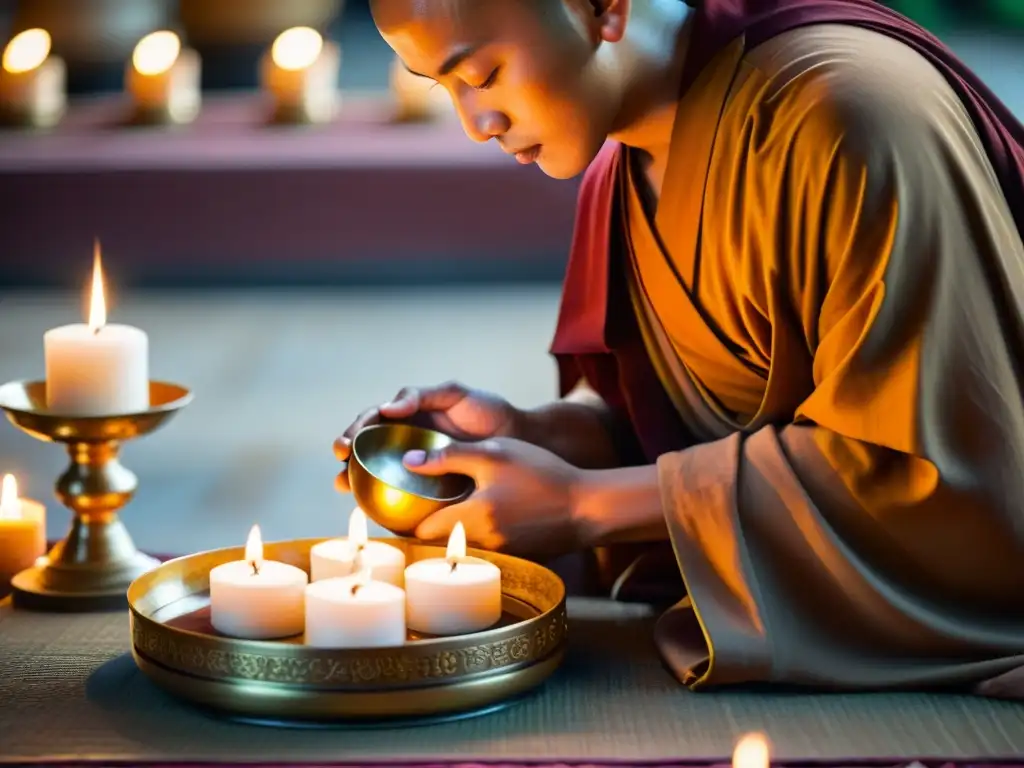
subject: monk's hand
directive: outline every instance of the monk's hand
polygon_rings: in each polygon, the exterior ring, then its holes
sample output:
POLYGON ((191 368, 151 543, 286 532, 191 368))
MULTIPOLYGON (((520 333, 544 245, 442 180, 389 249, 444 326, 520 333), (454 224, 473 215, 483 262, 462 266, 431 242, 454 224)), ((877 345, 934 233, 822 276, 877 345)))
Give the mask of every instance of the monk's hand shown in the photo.
POLYGON ((582 546, 575 510, 575 499, 583 472, 552 453, 536 445, 512 438, 493 438, 473 443, 457 442, 437 452, 410 451, 404 458, 404 464, 410 471, 432 475, 458 473, 473 477, 477 489, 467 500, 441 509, 422 522, 415 535, 422 540, 445 542, 457 522, 463 522, 468 542, 481 548, 529 557, 550 557, 576 550, 582 546))
POLYGON ((431 387, 405 387, 389 402, 366 410, 334 441, 334 454, 342 464, 335 485, 340 492, 349 492, 347 464, 351 451, 352 440, 361 429, 374 424, 391 421, 405 422, 442 432, 458 440, 475 440, 503 436, 514 436, 522 419, 522 412, 497 395, 470 388, 454 381, 431 387))

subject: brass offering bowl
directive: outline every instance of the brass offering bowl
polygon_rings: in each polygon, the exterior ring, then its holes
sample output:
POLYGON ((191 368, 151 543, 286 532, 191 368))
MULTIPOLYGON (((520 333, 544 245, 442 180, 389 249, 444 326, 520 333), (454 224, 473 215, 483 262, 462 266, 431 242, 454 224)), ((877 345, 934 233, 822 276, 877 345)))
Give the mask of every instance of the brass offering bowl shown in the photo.
POLYGON ((453 474, 438 476, 425 476, 409 471, 403 464, 403 455, 412 450, 437 451, 451 444, 453 439, 440 432, 403 424, 383 424, 368 427, 360 431, 354 439, 348 467, 349 483, 357 503, 370 519, 397 535, 412 535, 420 523, 439 509, 467 498, 474 490, 474 481, 465 475, 453 474))
POLYGON ((150 408, 137 413, 90 416, 63 415, 46 409, 46 381, 8 383, 0 387, 0 406, 14 425, 37 440, 64 444, 71 461, 55 484, 56 497, 74 513, 69 534, 33 567, 19 573, 12 579, 14 601, 20 606, 45 610, 72 611, 124 609, 128 585, 137 577, 158 565, 158 561, 138 551, 118 513, 133 499, 139 481, 134 474, 118 461, 121 443, 153 433, 192 400, 189 389, 166 382, 150 382, 150 408))
MULTIPOLYGON (((385 721, 396 724, 490 712, 541 684, 561 664, 566 636, 565 587, 559 576, 540 565, 505 555, 470 549, 469 554, 489 560, 501 569, 505 613, 498 625, 478 633, 439 639, 412 635, 403 647, 335 650, 304 646, 301 637, 283 641, 250 641, 220 636, 209 623, 209 572, 215 565, 244 558, 243 546, 196 554, 170 561, 137 579, 128 590, 133 657, 144 674, 174 696, 237 718, 282 724, 368 724, 385 721)), ((319 538, 265 544, 265 557, 309 570, 309 551, 319 538)), ((408 562, 444 556, 444 548, 406 539, 380 539, 405 551, 408 562)))

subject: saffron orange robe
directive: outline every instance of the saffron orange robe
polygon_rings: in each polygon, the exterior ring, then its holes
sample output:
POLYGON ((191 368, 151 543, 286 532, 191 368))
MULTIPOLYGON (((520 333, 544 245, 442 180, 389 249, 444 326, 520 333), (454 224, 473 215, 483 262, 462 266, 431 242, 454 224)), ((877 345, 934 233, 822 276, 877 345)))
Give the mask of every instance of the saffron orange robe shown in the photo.
MULTIPOLYGON (((633 417, 635 461, 656 460, 670 537, 688 597, 661 617, 656 636, 664 657, 682 680, 694 686, 766 682, 858 689, 977 685, 996 695, 1024 664, 1024 300, 1024 245, 1006 192, 964 103, 939 71, 905 43, 862 26, 818 24, 780 33, 750 50, 740 38, 711 56, 680 101, 667 174, 656 206, 646 201, 642 175, 630 150, 610 144, 595 165, 613 198, 608 298, 632 309, 627 319, 608 316, 604 342, 614 355, 615 386, 598 388, 613 408, 633 417)), ((560 348, 566 388, 608 349, 560 348)), ((579 211, 582 225, 599 216, 600 199, 579 211)))

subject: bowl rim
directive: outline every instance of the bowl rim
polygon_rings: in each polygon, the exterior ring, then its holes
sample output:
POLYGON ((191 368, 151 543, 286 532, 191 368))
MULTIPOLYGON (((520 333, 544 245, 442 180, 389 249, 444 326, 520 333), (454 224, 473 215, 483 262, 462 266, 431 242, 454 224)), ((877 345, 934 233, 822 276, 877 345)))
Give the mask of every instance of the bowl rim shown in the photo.
MULTIPOLYGON (((391 489, 410 496, 432 502, 455 503, 465 500, 474 492, 474 488, 470 488, 462 493, 452 496, 435 496, 417 493, 398 487, 371 471, 365 462, 360 456, 357 448, 359 437, 365 433, 398 427, 412 431, 439 435, 449 440, 454 440, 451 436, 437 430, 401 423, 390 423, 386 424, 374 424, 364 427, 353 437, 351 458, 360 468, 377 481, 391 489)), ((472 484, 472 479, 464 475, 472 484)))

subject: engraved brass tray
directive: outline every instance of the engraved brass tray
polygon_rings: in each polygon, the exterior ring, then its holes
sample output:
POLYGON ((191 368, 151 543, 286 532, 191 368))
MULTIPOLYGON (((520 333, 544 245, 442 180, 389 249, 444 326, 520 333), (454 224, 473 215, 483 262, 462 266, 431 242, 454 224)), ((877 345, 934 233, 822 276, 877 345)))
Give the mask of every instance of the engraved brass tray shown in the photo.
MULTIPOLYGON (((410 635, 408 644, 399 648, 333 650, 306 647, 300 638, 282 641, 248 641, 220 636, 209 623, 209 571, 218 564, 244 558, 244 546, 206 552, 175 559, 138 578, 128 589, 133 658, 144 674, 171 694, 201 706, 241 719, 280 724, 321 724, 391 722, 443 719, 491 711, 536 687, 557 669, 563 657, 566 634, 565 586, 559 577, 541 565, 505 555, 472 549, 468 553, 495 563, 501 569, 505 616, 497 626, 471 635, 441 638, 410 635)), ((322 538, 266 543, 264 558, 289 563, 309 571, 309 549, 322 538)), ((444 557, 444 548, 404 539, 379 539, 405 550, 408 563, 431 557, 444 557)))

